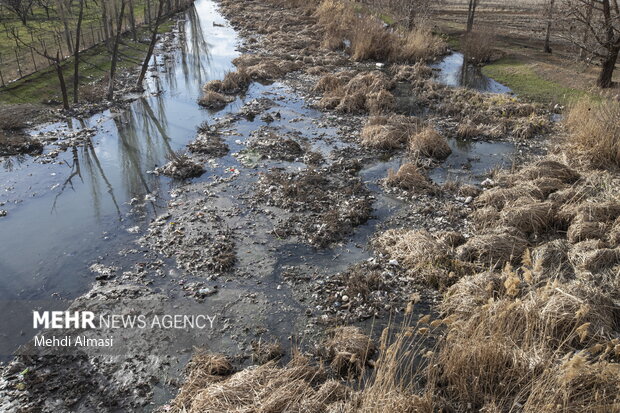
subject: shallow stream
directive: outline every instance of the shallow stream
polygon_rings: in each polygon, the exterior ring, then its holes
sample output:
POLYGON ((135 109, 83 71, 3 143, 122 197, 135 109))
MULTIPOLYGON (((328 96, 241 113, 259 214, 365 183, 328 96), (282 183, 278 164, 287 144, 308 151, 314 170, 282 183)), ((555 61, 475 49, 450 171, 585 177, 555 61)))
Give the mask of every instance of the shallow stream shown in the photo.
MULTIPOLYGON (((194 139, 198 125, 237 110, 246 102, 260 97, 280 96, 279 107, 283 123, 301 117, 301 122, 289 123, 288 129, 295 128, 306 135, 338 137, 336 131, 327 127, 312 128, 324 114, 311 109, 288 87, 279 83, 268 86, 253 84, 247 94, 215 114, 199 107, 196 102, 204 82, 223 77, 226 72, 233 69, 232 61, 237 55, 238 36, 220 14, 213 0, 197 0, 180 23, 176 37, 180 47, 167 59, 160 58, 152 67, 159 75, 147 79, 147 92, 123 110, 103 112, 82 121, 75 120, 48 125, 30 132, 35 135, 51 130, 64 130, 68 133, 92 127, 93 133, 86 145, 60 152, 52 163, 42 163, 33 158, 14 157, 3 160, 0 169, 0 206, 9 213, 0 219, 0 304, 2 341, 9 344, 0 350, 5 353, 30 339, 29 335, 20 335, 24 325, 31 325, 31 315, 23 312, 16 313, 10 302, 74 298, 88 290, 96 279, 89 267, 112 256, 117 260, 119 250, 137 247, 134 241, 154 217, 164 212, 171 192, 180 183, 149 173, 167 162, 167 157, 194 139)), ((300 244, 291 244, 279 249, 273 275, 279 273, 282 266, 297 262, 300 256, 311 257, 312 265, 341 269, 370 255, 363 247, 377 224, 402 207, 402 202, 382 194, 375 181, 384 177, 388 168, 397 168, 402 160, 394 159, 366 167, 360 174, 376 197, 374 219, 358 228, 350 240, 338 247, 319 252, 300 244)), ((442 165, 431 172, 431 177, 440 183, 451 177, 474 181, 498 164, 508 164, 516 148, 507 143, 469 142, 452 141, 453 154, 442 165)), ((217 161, 198 181, 209 181, 216 176, 230 176, 230 166, 241 171, 238 184, 253 184, 244 174, 255 175, 255 169, 244 167, 231 155, 217 161)), ((231 153, 240 151, 250 132, 268 123, 258 119, 237 122, 236 129, 242 136, 226 136, 231 153)), ((440 78, 451 84, 457 64, 451 61, 439 64, 440 78)), ((333 139, 326 145, 312 139, 315 151, 326 152, 346 145, 333 139)), ((487 78, 488 87, 472 86, 483 91, 506 92, 487 78)), ((293 170, 304 165, 290 164, 285 167, 293 170)))

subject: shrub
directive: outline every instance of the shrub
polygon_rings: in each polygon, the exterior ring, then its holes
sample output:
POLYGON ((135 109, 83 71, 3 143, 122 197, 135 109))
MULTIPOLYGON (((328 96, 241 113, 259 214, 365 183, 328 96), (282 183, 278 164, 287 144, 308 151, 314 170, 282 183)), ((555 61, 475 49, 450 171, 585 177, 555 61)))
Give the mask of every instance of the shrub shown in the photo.
POLYGON ((488 62, 492 59, 493 50, 492 46, 494 42, 494 35, 490 30, 483 30, 471 32, 465 35, 462 42, 462 50, 464 57, 469 61, 475 64, 483 64, 488 62))

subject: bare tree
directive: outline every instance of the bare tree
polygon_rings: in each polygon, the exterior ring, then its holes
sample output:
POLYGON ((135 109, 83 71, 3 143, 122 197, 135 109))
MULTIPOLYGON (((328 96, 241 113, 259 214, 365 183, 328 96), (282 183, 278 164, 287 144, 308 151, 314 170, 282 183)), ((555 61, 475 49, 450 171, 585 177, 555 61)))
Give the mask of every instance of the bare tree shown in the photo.
POLYGON ((550 44, 550 40, 552 24, 554 16, 554 6, 555 0, 549 0, 547 8, 547 23, 545 39, 544 48, 544 53, 551 53, 552 51, 550 44))
POLYGON ((479 1, 480 0, 469 0, 467 19, 466 29, 467 33, 471 32, 473 29, 474 22, 476 9, 478 5, 479 1))
POLYGON ((28 15, 31 10, 34 0, 2 0, 1 4, 2 4, 19 18, 23 25, 27 25, 27 21, 28 15))
POLYGON ((416 24, 428 17, 434 5, 436 5, 437 1, 429 0, 390 0, 385 4, 396 13, 401 16, 405 26, 410 30, 413 29, 416 24))
POLYGON ((564 0, 564 11, 567 24, 563 33, 573 44, 601 59, 601 71, 597 80, 597 86, 608 89, 612 84, 613 73, 620 53, 620 8, 617 0, 564 0), (588 36, 583 36, 584 30, 588 36))
POLYGON ((50 65, 54 66, 59 82, 63 104, 63 108, 67 110, 69 109, 69 102, 65 79, 64 78, 64 74, 62 68, 62 64, 63 58, 58 49, 55 54, 55 55, 49 52, 44 42, 39 38, 40 48, 36 48, 34 44, 28 44, 23 41, 15 27, 12 27, 9 32, 16 42, 29 49, 33 52, 44 57, 49 61, 50 65))
POLYGON ((76 27, 76 34, 74 52, 74 67, 73 90, 73 97, 74 103, 78 103, 79 74, 80 43, 81 29, 83 17, 84 8, 84 4, 85 0, 79 0, 80 4, 79 13, 77 22, 76 27))
POLYGON ((114 77, 115 75, 118 57, 118 50, 121 38, 122 32, 122 24, 123 18, 126 2, 126 0, 121 0, 121 7, 118 16, 116 31, 116 36, 114 42, 111 64, 107 97, 108 100, 112 100, 114 92, 114 77))
POLYGON ((153 28, 150 42, 149 47, 141 68, 140 74, 138 78, 136 86, 139 88, 141 88, 148 66, 150 60, 154 50, 155 45, 157 41, 157 37, 159 26, 161 22, 163 15, 163 10, 164 0, 159 0, 159 5, 156 20, 153 28))

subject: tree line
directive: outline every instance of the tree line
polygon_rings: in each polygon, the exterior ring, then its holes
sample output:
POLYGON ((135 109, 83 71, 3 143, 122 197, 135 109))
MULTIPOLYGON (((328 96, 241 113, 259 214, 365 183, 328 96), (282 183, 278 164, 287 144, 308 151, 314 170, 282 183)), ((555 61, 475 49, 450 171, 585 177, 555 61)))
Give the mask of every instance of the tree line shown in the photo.
MULTIPOLYGON (((7 38, 11 39, 15 46, 29 51, 36 69, 35 55, 40 57, 56 70, 64 108, 69 109, 71 100, 75 103, 79 103, 79 86, 81 59, 80 55, 84 48, 84 37, 85 21, 92 28, 93 23, 101 28, 102 34, 100 38, 111 56, 106 96, 109 101, 114 98, 115 77, 118 65, 119 47, 125 36, 135 42, 148 42, 148 48, 138 77, 137 88, 141 87, 158 38, 157 34, 161 24, 166 18, 191 4, 193 0, 0 0, 0 19, 7 38), (70 56, 73 60, 72 84, 68 85, 62 68, 70 56), (138 30, 139 26, 147 26, 149 35, 147 39, 138 39, 138 30)), ((91 36, 94 42, 95 36, 93 32, 91 36)), ((19 58, 16 53, 18 66, 19 58)))

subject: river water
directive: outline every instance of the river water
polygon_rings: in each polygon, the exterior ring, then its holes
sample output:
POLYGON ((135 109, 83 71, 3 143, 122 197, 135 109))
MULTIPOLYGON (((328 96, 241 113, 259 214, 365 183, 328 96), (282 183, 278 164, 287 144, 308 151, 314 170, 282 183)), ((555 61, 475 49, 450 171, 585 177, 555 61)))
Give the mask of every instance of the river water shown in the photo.
MULTIPOLYGON (((51 124, 30 132, 35 135, 50 130, 65 130, 69 133, 82 128, 95 128, 96 132, 85 146, 62 152, 54 163, 42 164, 31 158, 10 158, 0 162, 0 204, 9 214, 0 220, 0 311, 3 315, 0 330, 6 339, 20 331, 20 326, 31 324, 30 315, 11 314, 10 302, 17 300, 43 300, 53 297, 72 298, 86 291, 96 276, 87 268, 101 257, 114 253, 134 239, 135 226, 144 226, 153 215, 165 207, 168 194, 175 182, 148 172, 165 163, 170 152, 181 149, 195 137, 196 127, 213 115, 196 104, 203 83, 220 77, 233 68, 231 61, 238 55, 236 33, 218 12, 215 3, 209 0, 198 0, 188 10, 178 26, 177 38, 179 47, 168 60, 160 59, 150 68, 161 73, 156 77, 147 76, 147 92, 124 110, 103 112, 85 120, 51 124), (131 207, 131 203, 140 203, 147 201, 141 211, 131 207)), ((234 102, 227 110, 231 110, 240 103, 234 102)))
MULTIPOLYGON (((236 50, 238 38, 211 0, 197 0, 179 24, 176 36, 179 47, 167 60, 161 57, 150 68, 159 72, 157 77, 147 77, 147 92, 123 110, 107 111, 84 120, 48 125, 30 132, 34 135, 51 130, 62 130, 71 133, 83 128, 93 128, 95 132, 86 145, 61 152, 53 163, 43 164, 32 158, 7 158, 0 168, 0 204, 9 214, 0 220, 0 310, 4 316, 0 319, 0 341, 8 342, 12 348, 29 340, 28 335, 19 335, 26 325, 31 325, 31 315, 23 312, 16 313, 11 302, 46 300, 54 298, 71 299, 87 291, 96 278, 88 266, 116 254, 123 248, 136 248, 134 241, 151 219, 165 209, 170 191, 179 183, 148 172, 167 162, 169 154, 182 148, 195 137, 197 127, 204 122, 237 109, 247 100, 284 86, 277 83, 268 87, 254 84, 244 99, 239 98, 216 115, 198 106, 196 101, 205 82, 223 77, 226 72, 234 69, 231 61, 239 54, 236 50)), ((479 142, 469 143, 452 141, 453 155, 430 175, 438 182, 462 173, 465 164, 469 175, 482 175, 498 163, 507 163, 515 149, 511 144, 479 142)), ((382 178, 389 167, 398 169, 400 158, 366 168, 361 174, 365 180, 382 178)), ((316 117, 298 99, 290 102, 290 110, 301 116, 316 117)), ((380 220, 392 209, 392 202, 379 200, 375 205, 380 220)), ((357 241, 368 237, 377 221, 373 220, 370 224, 357 230, 357 241)), ((247 132, 264 124, 259 119, 238 127, 247 132)), ((364 258, 366 253, 353 254, 351 244, 347 246, 352 261, 364 258)), ((318 260, 332 261, 333 251, 326 254, 315 254, 318 260)), ((200 179, 206 180, 213 174, 222 174, 223 168, 214 168, 200 179)), ((232 152, 240 148, 232 139, 228 142, 232 152)), ((5 358, 9 352, 4 346, 0 352, 5 358)), ((222 163, 235 162, 229 155, 222 163)), ((305 128, 302 121, 297 127, 305 128)))

